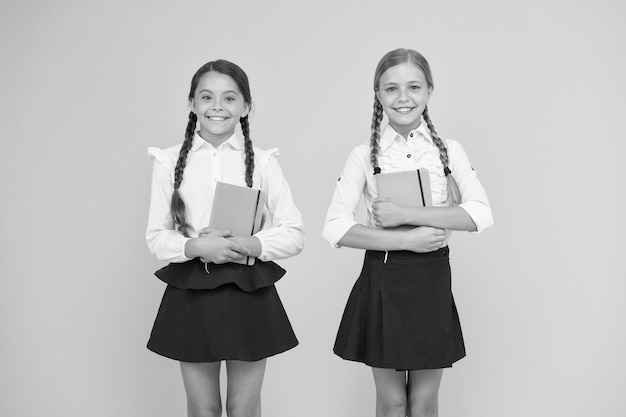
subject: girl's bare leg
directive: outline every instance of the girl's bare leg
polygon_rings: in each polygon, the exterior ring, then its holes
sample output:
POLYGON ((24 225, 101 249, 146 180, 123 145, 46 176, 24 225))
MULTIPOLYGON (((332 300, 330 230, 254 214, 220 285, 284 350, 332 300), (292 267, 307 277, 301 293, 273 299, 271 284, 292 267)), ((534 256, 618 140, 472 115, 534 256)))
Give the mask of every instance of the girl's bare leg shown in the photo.
POLYGON ((188 417, 220 417, 222 412, 219 381, 220 366, 221 362, 192 363, 184 362, 180 362, 182 376, 187 398, 188 417))
POLYGON ((228 417, 261 417, 261 391, 266 365, 266 359, 258 361, 252 362, 230 360, 226 361, 227 371, 227 397, 226 408, 228 417))
POLYGON ((412 417, 438 417, 438 394, 443 372, 443 369, 434 369, 432 370, 421 370, 409 371, 407 389, 408 405, 407 416, 412 417))
POLYGON ((376 387, 376 417, 405 417, 407 414, 407 375, 406 371, 397 371, 393 369, 372 368, 376 387))

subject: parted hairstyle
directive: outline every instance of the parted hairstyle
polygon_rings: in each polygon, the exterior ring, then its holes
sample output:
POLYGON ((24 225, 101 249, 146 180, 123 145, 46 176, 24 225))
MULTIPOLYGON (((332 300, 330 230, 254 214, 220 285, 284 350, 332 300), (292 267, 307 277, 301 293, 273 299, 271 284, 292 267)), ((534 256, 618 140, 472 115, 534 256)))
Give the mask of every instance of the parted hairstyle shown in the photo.
MULTIPOLYGON (((185 204, 179 192, 182 181, 188 153, 191 148, 197 121, 196 113, 190 112, 188 118, 188 122, 185 134, 185 139, 181 148, 174 172, 174 188, 171 200, 171 212, 175 226, 183 235, 188 236, 188 226, 185 211, 185 204)), ((245 103, 251 106, 252 102, 248 76, 237 64, 224 60, 217 60, 206 63, 198 69, 192 78, 188 97, 189 101, 193 100, 200 78, 206 73, 213 71, 229 76, 237 85, 243 97, 245 103)), ((248 115, 240 118, 241 129, 244 136, 245 158, 245 179, 247 187, 252 187, 253 183, 254 159, 254 153, 250 135, 248 115)))
MULTIPOLYGON (((383 74, 390 68, 407 62, 411 62, 415 65, 423 72, 429 89, 434 88, 433 78, 429 64, 423 55, 416 51, 411 49, 400 48, 389 52, 383 56, 376 67, 373 86, 375 94, 374 98, 373 115, 371 127, 370 150, 370 160, 374 171, 374 175, 379 174, 381 171, 378 165, 378 157, 380 153, 380 125, 383 118, 383 108, 376 94, 378 92, 380 80, 383 74)), ((448 166, 448 155, 446 146, 440 137, 439 138, 434 126, 429 116, 428 106, 426 105, 422 114, 429 130, 434 143, 438 147, 440 159, 443 165, 445 174, 448 179, 452 194, 458 194, 458 188, 456 184, 450 174, 450 170, 448 166)), ((458 202, 460 196, 453 196, 454 201, 458 202)))

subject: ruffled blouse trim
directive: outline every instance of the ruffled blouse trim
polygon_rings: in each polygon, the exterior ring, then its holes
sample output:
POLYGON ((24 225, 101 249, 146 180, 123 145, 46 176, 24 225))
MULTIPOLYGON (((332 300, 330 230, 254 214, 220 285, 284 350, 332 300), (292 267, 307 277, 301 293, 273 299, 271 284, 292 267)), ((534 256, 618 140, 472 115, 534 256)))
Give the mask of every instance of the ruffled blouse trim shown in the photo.
POLYGON ((173 170, 173 168, 177 161, 179 152, 180 152, 181 144, 178 144, 166 149, 162 149, 155 147, 147 147, 147 154, 149 158, 157 162, 161 165, 169 170, 173 170))
POLYGON ((279 148, 271 148, 266 150, 262 150, 255 147, 255 156, 258 160, 263 173, 272 159, 277 160, 280 155, 280 151, 279 148))
POLYGON ((286 271, 274 262, 264 262, 257 259, 254 265, 250 266, 232 263, 218 264, 210 263, 206 265, 197 258, 183 263, 171 263, 155 272, 156 276, 166 283, 175 287, 186 290, 211 290, 229 284, 236 284, 242 291, 249 292, 272 285, 285 275, 286 271))
MULTIPOLYGON (((425 168, 429 171, 430 177, 431 192, 433 204, 437 206, 445 202, 447 198, 447 180, 445 176, 442 163, 439 157, 439 152, 435 145, 427 141, 423 140, 418 142, 417 148, 412 150, 413 154, 412 156, 417 162, 417 168, 425 168)), ((396 146, 390 146, 386 152, 379 156, 379 165, 384 173, 404 171, 408 170, 407 165, 405 162, 407 158, 406 149, 396 146)))
POLYGON ((162 149, 155 147, 148 147, 147 150, 147 154, 151 159, 159 161, 160 163, 165 164, 167 160, 167 158, 165 153, 162 149))

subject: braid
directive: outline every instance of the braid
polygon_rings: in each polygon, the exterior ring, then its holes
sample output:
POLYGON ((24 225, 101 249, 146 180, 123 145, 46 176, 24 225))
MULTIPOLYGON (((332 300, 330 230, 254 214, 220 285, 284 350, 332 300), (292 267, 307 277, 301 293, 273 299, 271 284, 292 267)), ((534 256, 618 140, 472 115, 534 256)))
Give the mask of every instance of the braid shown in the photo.
POLYGON ((428 106, 426 106, 422 114, 427 124, 427 126, 430 131, 433 141, 438 148, 440 152, 440 159, 444 167, 444 171, 446 171, 446 175, 448 175, 448 161, 447 148, 443 142, 438 136, 434 126, 429 116, 428 110, 428 106))
POLYGON ((448 185, 448 195, 446 201, 451 205, 458 205, 461 201, 461 194, 457 183, 450 171, 448 164, 449 163, 447 149, 441 138, 439 138, 428 113, 428 107, 426 106, 422 114, 427 124, 429 130, 430 130, 433 141, 439 149, 440 159, 444 167, 444 173, 447 179, 448 185))
POLYGON ((187 228, 188 226, 185 211, 185 203, 180 195, 179 190, 183 178, 183 174, 186 164, 187 155, 192 146, 197 117, 193 112, 189 112, 189 119, 185 134, 185 139, 181 147, 181 148, 174 172, 174 189, 171 201, 171 213, 173 217, 175 226, 183 235, 188 237, 187 228))
POLYGON ((378 158, 380 151, 380 147, 379 143, 380 137, 380 124, 383 118, 383 109, 381 103, 375 95, 373 110, 373 114, 371 128, 371 133, 370 146, 371 150, 370 154, 370 158, 374 171, 374 175, 381 173, 378 164, 378 158))
POLYGON ((244 117, 240 118, 241 129, 244 136, 245 154, 245 163, 246 167, 245 178, 246 183, 249 188, 252 188, 253 184, 254 158, 254 152, 252 142, 250 138, 250 131, 248 117, 247 115, 244 117))

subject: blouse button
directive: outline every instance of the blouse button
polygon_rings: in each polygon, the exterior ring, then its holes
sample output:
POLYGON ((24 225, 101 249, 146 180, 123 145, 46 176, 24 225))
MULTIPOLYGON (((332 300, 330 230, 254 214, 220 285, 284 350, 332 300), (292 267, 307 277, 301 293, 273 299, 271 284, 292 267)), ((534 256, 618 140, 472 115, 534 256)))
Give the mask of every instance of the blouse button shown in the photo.
POLYGON ((407 154, 407 158, 409 158, 410 159, 412 155, 411 154, 407 154))
POLYGON ((410 137, 413 137, 415 135, 412 133, 410 133, 410 137))

